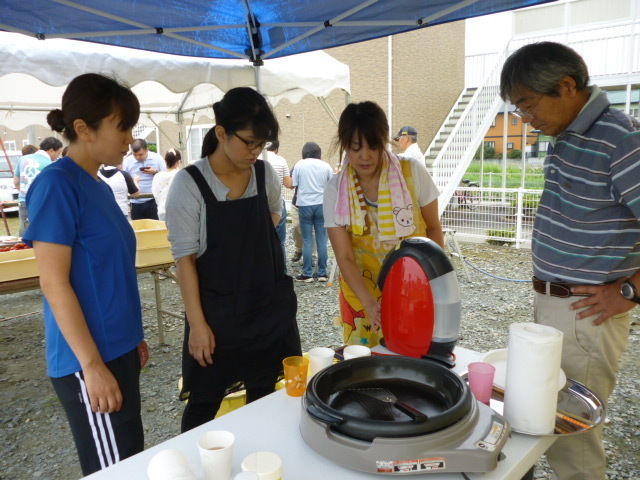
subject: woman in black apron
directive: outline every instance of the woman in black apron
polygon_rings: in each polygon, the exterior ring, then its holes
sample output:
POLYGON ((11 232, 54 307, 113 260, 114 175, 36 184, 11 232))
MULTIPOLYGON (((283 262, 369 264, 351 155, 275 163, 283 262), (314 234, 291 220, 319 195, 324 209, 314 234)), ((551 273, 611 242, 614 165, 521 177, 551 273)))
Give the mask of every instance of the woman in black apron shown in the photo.
POLYGON ((302 354, 296 319, 297 302, 291 277, 285 275, 283 252, 275 230, 281 211, 280 187, 272 167, 258 158, 266 142, 277 139, 279 126, 264 97, 248 87, 231 90, 213 106, 217 124, 203 140, 202 158, 176 175, 167 199, 166 216, 173 252, 177 261, 178 277, 187 315, 182 360, 183 382, 181 399, 189 400, 182 418, 182 432, 213 419, 228 389, 240 381, 246 386, 248 403, 273 392, 285 357, 302 354))

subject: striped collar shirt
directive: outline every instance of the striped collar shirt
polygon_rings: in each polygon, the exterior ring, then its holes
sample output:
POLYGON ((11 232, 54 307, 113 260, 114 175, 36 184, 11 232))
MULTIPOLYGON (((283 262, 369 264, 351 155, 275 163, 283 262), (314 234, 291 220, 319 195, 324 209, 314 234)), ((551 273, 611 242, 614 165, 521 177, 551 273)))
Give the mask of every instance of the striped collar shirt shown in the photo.
POLYGON ((532 243, 534 274, 544 281, 564 281, 572 283, 599 284, 634 274, 640 266, 640 122, 611 106, 605 93, 592 86, 591 99, 567 129, 558 136, 545 161, 545 185, 535 220, 532 243))

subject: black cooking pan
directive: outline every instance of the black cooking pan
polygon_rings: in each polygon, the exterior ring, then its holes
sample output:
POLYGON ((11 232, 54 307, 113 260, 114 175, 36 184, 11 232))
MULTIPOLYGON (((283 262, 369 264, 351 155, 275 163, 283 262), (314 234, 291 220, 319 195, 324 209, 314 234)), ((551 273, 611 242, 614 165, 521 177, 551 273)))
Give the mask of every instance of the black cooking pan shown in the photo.
POLYGON ((303 405, 307 413, 340 434, 369 442, 378 437, 400 438, 423 435, 445 429, 463 418, 471 409, 473 397, 466 383, 455 373, 433 361, 405 357, 387 356, 371 356, 348 360, 331 366, 321 371, 312 378, 305 393, 303 405), (398 404, 410 407, 423 415, 412 414, 403 408, 392 408, 398 404), (391 392, 392 401, 381 400, 380 391, 391 392))

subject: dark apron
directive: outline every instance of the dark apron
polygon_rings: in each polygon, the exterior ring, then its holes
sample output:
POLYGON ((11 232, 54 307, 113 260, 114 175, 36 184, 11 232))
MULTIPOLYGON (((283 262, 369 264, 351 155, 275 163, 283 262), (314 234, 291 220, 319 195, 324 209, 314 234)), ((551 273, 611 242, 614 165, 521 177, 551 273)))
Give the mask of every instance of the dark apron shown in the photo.
POLYGON ((282 360, 288 356, 301 355, 300 338, 296 321, 297 301, 291 277, 285 275, 283 253, 269 210, 265 184, 265 169, 263 161, 256 161, 255 168, 258 196, 230 201, 218 201, 200 171, 194 165, 186 168, 196 183, 204 199, 206 207, 207 249, 196 261, 202 306, 205 317, 215 336, 216 345, 212 365, 203 368, 189 353, 188 344, 190 328, 186 321, 182 360, 183 382, 181 398, 203 399, 220 390, 222 381, 229 388, 233 382, 243 382, 246 386, 259 387, 274 385, 283 368, 282 360))

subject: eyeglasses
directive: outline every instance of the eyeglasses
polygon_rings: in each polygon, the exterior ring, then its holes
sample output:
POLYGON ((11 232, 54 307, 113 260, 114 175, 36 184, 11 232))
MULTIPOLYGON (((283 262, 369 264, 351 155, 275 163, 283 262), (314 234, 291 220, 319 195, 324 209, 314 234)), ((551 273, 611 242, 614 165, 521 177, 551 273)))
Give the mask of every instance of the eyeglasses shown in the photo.
POLYGON ((247 149, 251 151, 255 150, 259 148, 261 150, 266 146, 267 142, 266 140, 255 141, 247 140, 238 135, 236 132, 228 132, 232 135, 233 135, 239 139, 246 145, 247 149))
POLYGON ((399 135, 395 137, 394 138, 395 141, 400 141, 398 140, 406 135, 408 134, 402 134, 400 135, 399 135))
POLYGON ((528 107, 527 106, 527 110, 523 110, 517 106, 513 113, 518 116, 522 119, 524 123, 528 123, 532 121, 535 117, 535 115, 529 111, 535 109, 542 98, 542 95, 540 95, 535 102, 535 103, 528 107))

